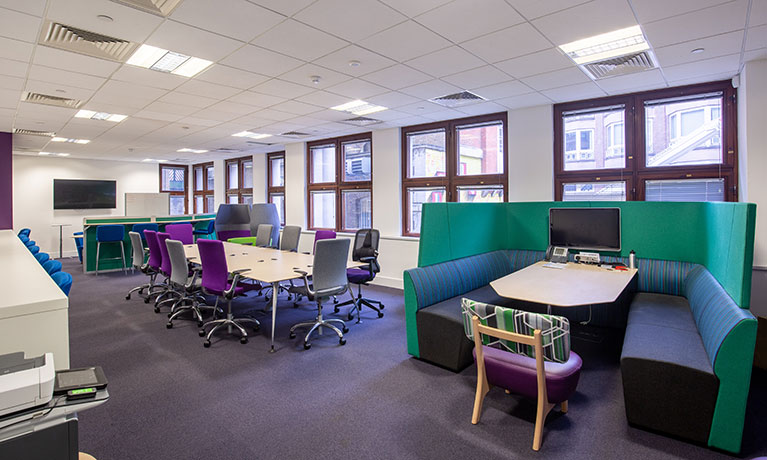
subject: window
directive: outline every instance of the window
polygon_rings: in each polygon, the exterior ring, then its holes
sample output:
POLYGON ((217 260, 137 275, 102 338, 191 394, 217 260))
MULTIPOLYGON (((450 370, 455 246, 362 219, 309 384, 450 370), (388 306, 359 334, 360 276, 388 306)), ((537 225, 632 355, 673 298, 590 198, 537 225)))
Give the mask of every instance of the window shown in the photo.
POLYGON ((170 215, 182 215, 187 213, 187 182, 186 178, 187 166, 183 165, 171 165, 161 164, 159 168, 160 192, 167 192, 170 196, 170 215))
MULTIPOLYGON (((508 173, 506 164, 507 152, 507 140, 506 113, 488 115, 402 128, 403 235, 416 236, 420 233, 422 205, 429 202, 505 202, 508 173)), ((586 130, 585 134, 575 133, 572 139, 573 151, 580 147, 591 148, 593 134, 586 130)))
POLYGON ((267 193, 269 202, 275 204, 277 209, 281 225, 285 226, 285 152, 267 153, 267 193))
POLYGON ((226 160, 225 164, 226 194, 226 202, 232 204, 252 204, 253 200, 253 161, 252 156, 226 160))
POLYGON ((216 212, 214 198, 214 167, 212 162, 209 163, 197 164, 193 166, 193 177, 194 185, 193 189, 194 205, 194 213, 196 214, 216 212))
POLYGON ((316 141, 308 144, 307 167, 309 181, 308 190, 309 229, 329 229, 353 232, 361 228, 368 228, 372 226, 372 142, 371 132, 346 137, 316 141))
POLYGON ((554 110, 555 124, 555 199, 560 200, 601 200, 605 199, 687 201, 737 201, 736 118, 735 92, 729 80, 556 105, 554 110), (581 132, 592 128, 593 157, 587 159, 582 156, 584 142, 581 132))

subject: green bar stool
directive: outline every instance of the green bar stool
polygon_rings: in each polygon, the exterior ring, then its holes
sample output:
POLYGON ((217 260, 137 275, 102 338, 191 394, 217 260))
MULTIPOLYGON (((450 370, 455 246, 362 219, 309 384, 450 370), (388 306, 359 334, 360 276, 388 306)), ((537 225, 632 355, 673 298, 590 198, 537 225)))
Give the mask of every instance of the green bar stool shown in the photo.
POLYGON ((100 260, 100 248, 101 244, 120 244, 120 257, 107 258, 107 260, 121 259, 123 272, 126 273, 126 267, 123 238, 124 238, 125 229, 123 225, 101 225, 97 227, 96 236, 97 243, 96 260, 96 275, 98 275, 99 264, 100 260))

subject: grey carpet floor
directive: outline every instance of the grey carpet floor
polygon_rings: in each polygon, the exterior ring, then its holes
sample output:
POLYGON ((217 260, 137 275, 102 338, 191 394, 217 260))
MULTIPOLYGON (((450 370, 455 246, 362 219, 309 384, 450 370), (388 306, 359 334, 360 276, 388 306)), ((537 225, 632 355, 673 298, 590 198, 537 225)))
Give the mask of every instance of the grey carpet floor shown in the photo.
MULTIPOLYGON (((282 296, 278 310, 276 329, 276 354, 269 353, 270 316, 263 312, 264 301, 251 295, 236 302, 236 311, 248 311, 262 321, 263 327, 244 346, 233 336, 218 335, 210 349, 204 349, 195 322, 180 320, 171 330, 165 329, 166 314, 158 314, 136 297, 127 302, 123 297, 130 288, 144 282, 143 275, 104 274, 97 276, 81 274, 79 262, 69 259, 63 268, 75 276, 70 298, 71 366, 102 365, 109 380, 110 401, 80 414, 80 449, 101 460, 158 459, 269 459, 288 458, 441 459, 580 458, 665 459, 734 458, 726 454, 628 426, 625 419, 619 365, 620 339, 604 334, 575 336, 573 346, 584 358, 583 374, 567 415, 552 413, 547 420, 541 452, 531 451, 536 403, 495 390, 487 396, 480 425, 470 424, 476 378, 474 365, 458 375, 410 357, 406 351, 404 304, 401 291, 378 287, 366 288, 367 296, 385 301, 385 317, 380 319, 370 310, 363 312, 363 323, 350 323, 345 347, 330 333, 313 340, 313 348, 305 352, 299 339, 288 339, 288 329, 294 323, 312 319, 316 311, 307 301, 297 309, 282 296)), ((742 458, 767 455, 767 399, 766 376, 754 373, 742 458)), ((324 310, 332 317, 332 307, 324 310)))

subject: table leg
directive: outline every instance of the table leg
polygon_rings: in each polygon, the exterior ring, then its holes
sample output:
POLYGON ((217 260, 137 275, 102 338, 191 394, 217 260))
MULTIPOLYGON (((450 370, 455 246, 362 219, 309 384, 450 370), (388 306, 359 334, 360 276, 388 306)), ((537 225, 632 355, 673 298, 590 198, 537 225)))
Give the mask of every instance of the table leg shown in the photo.
POLYGON ((63 245, 63 226, 59 226, 60 230, 60 244, 59 257, 60 259, 63 258, 63 251, 62 253, 63 245))
POLYGON ((272 296, 272 314, 271 337, 271 348, 270 353, 274 353, 274 337, 276 322, 277 299, 279 291, 279 282, 274 282, 272 285, 273 289, 272 296))

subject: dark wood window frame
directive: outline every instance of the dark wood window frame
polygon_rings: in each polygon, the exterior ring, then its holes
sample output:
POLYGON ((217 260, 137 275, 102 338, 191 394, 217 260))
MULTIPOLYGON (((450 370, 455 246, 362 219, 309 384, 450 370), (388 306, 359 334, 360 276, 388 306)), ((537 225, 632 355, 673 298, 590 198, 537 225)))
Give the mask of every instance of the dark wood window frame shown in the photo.
POLYGON ((645 199, 645 181, 650 180, 701 179, 723 178, 725 186, 725 201, 738 201, 737 180, 737 110, 736 91, 729 80, 684 86, 560 104, 554 105, 554 166, 555 200, 559 201, 563 199, 563 184, 579 182, 597 182, 626 181, 626 201, 641 201, 645 199), (702 95, 721 92, 723 101, 721 138, 723 155, 722 164, 647 167, 645 159, 645 102, 650 101, 702 95), (562 116, 566 112, 614 106, 620 104, 625 105, 624 121, 625 151, 626 164, 624 168, 569 171, 564 171, 564 138, 562 116))
POLYGON ((307 143, 307 158, 306 163, 307 179, 307 200, 308 224, 310 230, 324 229, 337 231, 354 233, 357 229, 347 229, 343 227, 344 217, 343 203, 342 196, 344 191, 351 190, 369 190, 371 197, 371 225, 372 223, 372 211, 373 207, 372 186, 373 175, 372 166, 373 156, 372 131, 360 134, 314 141, 307 143), (371 148, 371 181, 344 181, 343 144, 369 140, 371 148), (335 149, 335 181, 323 183, 312 183, 312 148, 320 146, 328 146, 333 145, 335 149), (335 191, 335 228, 323 228, 314 226, 313 219, 311 193, 318 191, 335 191))
POLYGON ((282 195, 283 199, 282 214, 282 220, 281 225, 285 226, 285 214, 286 210, 285 193, 285 186, 284 175, 283 178, 283 186, 272 186, 272 180, 274 172, 272 170, 272 160, 282 158, 283 162, 283 168, 285 165, 285 151, 281 151, 278 152, 267 153, 267 202, 272 203, 272 195, 282 195))
POLYGON ((208 168, 213 167, 214 163, 212 162, 193 164, 192 171, 193 183, 192 192, 193 196, 192 209, 196 212, 195 200, 197 196, 202 196, 203 202, 203 213, 208 213, 215 211, 208 209, 207 196, 214 196, 214 189, 208 189, 208 168), (202 171, 202 190, 197 190, 197 180, 196 169, 201 167, 202 171))
POLYGON ((189 194, 188 196, 189 170, 188 165, 174 164, 168 164, 164 163, 159 165, 158 171, 159 173, 159 189, 161 193, 168 193, 172 196, 184 196, 184 214, 188 214, 189 205, 188 200, 189 194), (163 189, 163 169, 180 169, 184 170, 184 191, 172 191, 163 189))
POLYGON ((446 202, 453 202, 458 201, 458 188, 466 186, 502 186, 504 202, 508 200, 508 124, 506 111, 492 114, 410 126, 401 128, 402 176, 402 235, 417 237, 420 233, 412 231, 408 228, 409 217, 408 200, 408 189, 426 187, 444 187, 447 194, 446 202), (463 175, 458 175, 458 141, 457 128, 469 125, 480 125, 485 123, 490 124, 498 121, 502 122, 503 162, 503 172, 499 174, 463 175), (445 129, 445 143, 446 175, 441 177, 421 178, 409 178, 409 169, 408 135, 421 132, 436 131, 445 129))
POLYGON ((253 187, 246 188, 242 186, 243 184, 244 173, 243 162, 251 162, 251 170, 253 166, 253 156, 246 156, 226 160, 224 173, 225 175, 225 181, 226 189, 225 194, 226 198, 224 202, 229 203, 229 195, 237 195, 238 203, 243 203, 243 195, 248 195, 253 196, 253 187), (234 188, 230 188, 230 183, 229 168, 230 164, 237 164, 238 187, 234 188))

